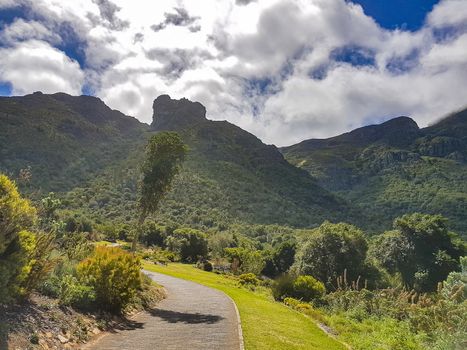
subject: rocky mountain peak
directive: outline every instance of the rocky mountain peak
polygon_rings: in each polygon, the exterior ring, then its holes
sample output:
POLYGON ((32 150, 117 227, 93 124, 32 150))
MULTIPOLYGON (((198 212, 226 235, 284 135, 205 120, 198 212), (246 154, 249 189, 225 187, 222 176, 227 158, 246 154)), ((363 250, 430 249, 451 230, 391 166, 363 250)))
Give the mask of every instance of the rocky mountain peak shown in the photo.
POLYGON ((173 99, 168 95, 161 95, 155 99, 153 105, 153 121, 151 125, 154 128, 160 130, 174 130, 186 127, 195 123, 199 123, 206 120, 206 109, 200 102, 193 102, 185 98, 179 100, 173 99))

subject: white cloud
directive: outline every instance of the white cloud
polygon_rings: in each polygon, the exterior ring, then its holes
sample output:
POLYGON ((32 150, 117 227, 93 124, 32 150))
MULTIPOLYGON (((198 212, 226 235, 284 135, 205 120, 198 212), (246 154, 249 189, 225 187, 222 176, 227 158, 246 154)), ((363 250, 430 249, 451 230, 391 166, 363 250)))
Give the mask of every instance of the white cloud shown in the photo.
MULTIPOLYGON (((19 19, 0 32, 2 41, 0 79, 11 82, 15 93, 27 93, 35 90, 79 93, 84 81, 109 105, 146 122, 151 122, 153 100, 159 94, 168 93, 175 97, 187 97, 205 104, 209 119, 226 119, 254 133, 265 141, 282 145, 313 137, 327 137, 362 125, 400 115, 410 115, 423 126, 450 112, 467 104, 463 91, 467 81, 467 0, 442 0, 428 16, 425 25, 416 32, 384 30, 357 5, 341 0, 205 0, 201 1, 177 0, 162 0, 135 4, 135 0, 17 0, 39 15, 34 19, 19 19), (56 49, 67 37, 60 30, 64 24, 70 27, 86 58, 82 66, 56 49), (359 47, 375 65, 355 65, 330 59, 336 49, 359 47)), ((0 0, 0 7, 15 5, 10 0, 0 0)))
POLYGON ((62 52, 43 42, 34 40, 22 43, 10 49, 0 49, 0 80, 10 82, 13 87, 13 93, 21 95, 35 91, 41 91, 45 93, 50 93, 61 91, 72 94, 80 94, 84 77, 84 75, 78 64, 69 58, 62 52))
POLYGON ((13 45, 18 42, 23 41, 34 39, 43 40, 56 44, 61 42, 60 36, 54 33, 39 22, 35 21, 26 21, 22 19, 17 19, 12 23, 4 28, 0 33, 0 41, 4 44, 2 45, 8 44, 13 45))

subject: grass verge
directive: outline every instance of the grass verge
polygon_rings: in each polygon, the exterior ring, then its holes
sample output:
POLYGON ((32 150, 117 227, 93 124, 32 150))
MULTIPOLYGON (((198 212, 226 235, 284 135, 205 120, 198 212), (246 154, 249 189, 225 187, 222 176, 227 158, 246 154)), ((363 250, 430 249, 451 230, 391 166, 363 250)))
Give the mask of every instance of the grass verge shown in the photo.
POLYGON ((222 291, 228 295, 235 301, 240 314, 245 345, 246 350, 291 350, 295 349, 322 350, 346 350, 344 346, 320 330, 311 319, 291 309, 280 303, 273 301, 271 297, 262 293, 253 292, 243 288, 239 288, 236 280, 214 273, 206 272, 189 265, 174 263, 167 266, 161 266, 150 263, 144 262, 143 267, 148 270, 196 282, 222 291))

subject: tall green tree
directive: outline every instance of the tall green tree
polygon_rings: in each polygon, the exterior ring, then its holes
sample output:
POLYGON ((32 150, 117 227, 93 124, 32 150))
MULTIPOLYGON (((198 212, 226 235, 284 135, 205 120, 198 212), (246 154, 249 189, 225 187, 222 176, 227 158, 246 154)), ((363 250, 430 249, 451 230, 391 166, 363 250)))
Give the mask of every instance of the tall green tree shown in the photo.
POLYGON ((359 276, 364 274, 366 269, 365 261, 368 248, 367 243, 362 231, 353 225, 342 223, 335 224, 328 222, 324 222, 321 226, 313 230, 306 239, 299 246, 295 259, 293 270, 299 274, 304 275, 310 275, 318 279, 330 287, 334 286, 338 276, 341 276, 346 269, 349 281, 356 280, 359 276))
POLYGON ((372 254, 382 266, 392 273, 400 273, 403 283, 420 291, 431 291, 435 289, 438 282, 445 280, 450 272, 459 268, 459 257, 466 253, 463 244, 456 244, 456 235, 448 231, 446 219, 440 215, 431 215, 414 213, 402 216, 394 221, 394 231, 389 231, 377 238, 372 246, 372 254))
POLYGON ((178 172, 188 150, 187 146, 183 142, 180 137, 176 132, 160 132, 151 137, 146 147, 145 158, 141 166, 141 179, 139 185, 139 195, 138 199, 139 217, 137 231, 133 239, 132 250, 135 250, 139 235, 139 232, 147 216, 157 210, 161 201, 170 189, 173 179, 178 172))

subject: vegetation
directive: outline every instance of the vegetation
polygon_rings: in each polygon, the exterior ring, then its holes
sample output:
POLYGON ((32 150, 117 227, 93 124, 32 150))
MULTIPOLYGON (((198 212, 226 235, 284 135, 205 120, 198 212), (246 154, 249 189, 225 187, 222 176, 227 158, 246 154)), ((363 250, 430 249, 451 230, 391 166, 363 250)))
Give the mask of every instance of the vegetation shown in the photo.
POLYGON ((362 231, 354 226, 343 223, 333 224, 329 222, 324 222, 321 226, 313 230, 304 238, 296 257, 293 269, 299 274, 314 276, 325 283, 331 288, 336 281, 338 276, 342 275, 345 269, 351 280, 357 279, 360 276, 364 276, 366 273, 365 268, 366 256, 368 245, 362 231))
POLYGON ((393 119, 383 124, 364 127, 336 137, 320 140, 307 140, 281 150, 288 161, 306 170, 317 179, 319 184, 356 205, 369 216, 357 224, 376 232, 390 228, 394 219, 407 213, 420 212, 431 214, 441 214, 450 220, 450 225, 462 235, 467 234, 467 144, 465 136, 467 132, 467 109, 453 114, 428 128, 420 129, 412 119, 403 117, 393 119))
POLYGON ((176 132, 161 132, 151 137, 146 148, 145 158, 141 167, 142 178, 140 182, 140 186, 138 202, 139 212, 139 217, 137 230, 134 236, 132 250, 135 251, 138 240, 139 231, 148 215, 156 211, 162 199, 170 189, 171 184, 174 177, 180 170, 180 164, 183 160, 187 151, 186 147, 176 132))
POLYGON ((448 232, 446 221, 441 215, 432 216, 416 213, 397 218, 394 223, 395 231, 388 232, 379 237, 374 244, 373 255, 389 272, 400 272, 403 283, 410 288, 414 288, 419 291, 435 291, 438 282, 445 280, 449 272, 457 269, 459 265, 459 258, 463 253, 463 247, 456 245, 455 234, 448 232))
POLYGON ((207 258, 208 252, 208 244, 206 235, 200 231, 194 229, 183 228, 172 231, 174 232, 167 239, 166 244, 171 251, 177 254, 183 262, 195 262, 207 258))
POLYGON ((0 171, 8 172, 31 201, 24 199, 8 176, 0 175, 0 285, 0 305, 27 297, 33 291, 57 298, 60 304, 93 312, 104 310, 121 314, 132 308, 151 306, 154 285, 140 273, 140 259, 145 259, 144 267, 218 288, 233 298, 241 311, 247 349, 344 349, 342 345, 317 329, 316 321, 356 349, 458 349, 466 346, 466 242, 461 238, 467 228, 466 165, 467 154, 465 110, 427 129, 420 129, 409 118, 398 118, 382 125, 363 128, 329 140, 311 140, 282 150, 289 161, 309 171, 300 170, 285 161, 279 151, 229 123, 206 120, 204 106, 185 100, 171 100, 168 96, 157 99, 154 120, 150 128, 107 107, 96 98, 36 94, 15 98, 0 98, 0 171), (200 267, 196 268, 171 262, 186 262, 200 267), (147 260, 170 266, 155 266, 147 260))
POLYGON ((121 312, 131 301, 142 284, 139 260, 131 254, 123 251, 119 248, 96 247, 94 253, 77 265, 77 271, 78 277, 86 286, 90 286, 95 293, 97 303, 103 306, 110 311, 117 312, 121 312))
POLYGON ((24 295, 30 290, 27 281, 32 277, 34 261, 31 257, 36 247, 36 235, 28 230, 32 227, 36 218, 36 210, 31 205, 28 200, 21 198, 14 183, 9 180, 5 175, 0 174, 0 284, 2 287, 0 290, 0 303, 8 302, 11 299, 24 295))

